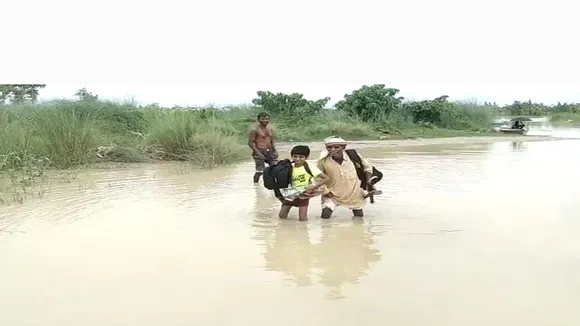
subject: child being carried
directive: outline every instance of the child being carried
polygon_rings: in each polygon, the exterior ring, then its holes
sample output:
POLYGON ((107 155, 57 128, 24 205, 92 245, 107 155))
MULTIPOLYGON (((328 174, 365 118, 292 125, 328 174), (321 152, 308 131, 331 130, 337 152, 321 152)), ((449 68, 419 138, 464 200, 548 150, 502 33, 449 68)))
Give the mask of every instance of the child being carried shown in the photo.
POLYGON ((287 218, 289 212, 292 207, 298 207, 299 221, 308 221, 307 213, 310 198, 320 195, 322 192, 322 186, 328 182, 329 178, 318 169, 316 165, 309 165, 306 161, 310 154, 310 147, 303 145, 298 145, 291 149, 291 156, 293 161, 292 165, 291 180, 289 187, 284 189, 279 189, 284 199, 280 208, 279 217, 283 219, 287 218))

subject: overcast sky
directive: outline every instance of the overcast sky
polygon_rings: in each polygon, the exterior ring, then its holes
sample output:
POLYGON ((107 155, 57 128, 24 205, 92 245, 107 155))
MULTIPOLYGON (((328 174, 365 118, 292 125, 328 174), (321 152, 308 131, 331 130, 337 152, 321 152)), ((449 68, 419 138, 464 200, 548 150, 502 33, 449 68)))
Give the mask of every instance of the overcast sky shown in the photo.
POLYGON ((32 0, 25 2, 12 1, 2 5, 4 13, 0 25, 5 34, 0 54, 4 67, 0 79, 1 83, 38 82, 49 84, 41 93, 41 99, 71 97, 75 90, 84 87, 104 98, 121 99, 132 97, 143 103, 158 102, 163 105, 188 105, 249 103, 259 89, 287 92, 300 92, 313 99, 330 96, 333 103, 363 84, 381 83, 401 89, 401 96, 418 99, 431 98, 445 94, 454 99, 475 99, 502 103, 530 99, 547 103, 562 101, 580 101, 579 54, 576 43, 575 9, 572 1, 540 1, 530 2, 485 0, 461 1, 443 0, 439 1, 409 0, 392 2, 380 1, 306 1, 278 2, 258 0, 166 1, 86 1, 82 4, 59 0, 45 1, 32 0))

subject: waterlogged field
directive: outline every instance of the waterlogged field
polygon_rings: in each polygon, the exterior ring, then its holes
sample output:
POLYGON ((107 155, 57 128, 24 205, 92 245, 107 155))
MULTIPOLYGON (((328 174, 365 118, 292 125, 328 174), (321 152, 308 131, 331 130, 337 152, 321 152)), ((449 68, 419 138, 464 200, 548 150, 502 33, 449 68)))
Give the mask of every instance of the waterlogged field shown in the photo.
MULTIPOLYGON (((246 137, 261 107, 220 109, 166 109, 96 101, 61 101, 54 104, 0 107, 0 325, 188 325, 192 324, 373 325, 395 324, 414 325, 578 325, 577 303, 580 299, 578 223, 580 129, 574 126, 573 110, 553 117, 568 128, 554 128, 547 124, 532 127, 528 136, 489 137, 490 122, 499 114, 495 107, 457 104, 438 99, 401 105, 384 103, 389 110, 368 110, 353 100, 342 105, 342 110, 317 110, 312 101, 290 113, 285 106, 271 105, 272 123, 282 156, 287 156, 293 142, 308 143, 317 157, 321 139, 335 134, 346 138, 386 174, 377 204, 367 206, 365 219, 355 220, 343 209, 331 221, 320 221, 316 199, 310 207, 310 222, 298 223, 293 214, 287 222, 276 218, 279 203, 265 188, 251 184, 253 170, 246 137), (434 137, 453 136, 453 140, 434 137)), ((514 104, 514 112, 534 111, 514 104)))
MULTIPOLYGON (((386 175, 375 205, 367 205, 365 219, 353 219, 347 210, 339 210, 332 220, 320 221, 317 200, 313 200, 308 223, 298 223, 295 211, 286 222, 276 218, 279 203, 265 188, 251 184, 253 166, 250 161, 203 171, 186 163, 138 164, 78 171, 76 175, 56 175, 52 186, 43 196, 28 199, 24 204, 4 206, 0 212, 0 325, 26 326, 120 325, 291 325, 476 325, 576 326, 580 321, 576 306, 580 298, 580 256, 579 187, 580 139, 541 141, 541 137, 487 138, 466 138, 352 143, 386 175)), ((315 157, 321 146, 314 141, 315 157)))

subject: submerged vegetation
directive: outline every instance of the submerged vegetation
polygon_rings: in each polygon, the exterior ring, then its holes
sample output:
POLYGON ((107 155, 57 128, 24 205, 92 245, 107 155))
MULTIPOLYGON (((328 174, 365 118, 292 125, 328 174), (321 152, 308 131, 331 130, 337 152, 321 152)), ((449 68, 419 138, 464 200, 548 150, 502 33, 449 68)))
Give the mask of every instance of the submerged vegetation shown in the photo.
POLYGON ((399 90, 379 85, 365 86, 348 94, 331 109, 327 108, 329 98, 306 100, 302 94, 287 94, 258 91, 252 105, 223 108, 162 108, 157 105, 142 105, 105 101, 84 89, 75 92, 79 100, 62 100, 36 104, 37 91, 44 85, 0 85, 0 172, 22 176, 28 181, 40 175, 48 168, 67 168, 105 161, 122 162, 144 162, 154 160, 179 160, 190 161, 202 167, 209 167, 241 161, 251 156, 245 143, 248 132, 254 122, 258 112, 265 111, 271 114, 273 128, 278 141, 301 141, 321 139, 330 135, 338 135, 353 139, 368 139, 467 135, 484 133, 489 131, 492 120, 502 115, 552 115, 566 121, 580 114, 580 104, 560 104, 550 107, 530 102, 519 102, 503 107, 488 103, 481 104, 449 101, 446 95, 432 100, 408 101, 398 96, 399 90))

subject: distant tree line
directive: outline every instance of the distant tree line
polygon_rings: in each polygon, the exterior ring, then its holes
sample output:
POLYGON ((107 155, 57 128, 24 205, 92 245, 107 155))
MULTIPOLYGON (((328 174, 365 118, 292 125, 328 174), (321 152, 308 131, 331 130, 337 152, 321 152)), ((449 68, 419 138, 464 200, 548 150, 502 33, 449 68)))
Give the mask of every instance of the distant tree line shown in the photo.
MULTIPOLYGON (((516 101, 508 105, 500 106, 495 103, 466 103, 449 101, 448 96, 444 95, 431 100, 409 101, 398 95, 401 90, 394 88, 388 88, 383 84, 375 84, 370 86, 365 85, 349 94, 345 94, 343 99, 337 102, 334 106, 337 110, 344 111, 365 121, 371 121, 387 120, 396 113, 404 112, 412 117, 413 121, 417 123, 423 122, 436 123, 440 120, 443 114, 460 110, 489 108, 495 112, 507 115, 530 115, 537 116, 558 113, 580 113, 580 103, 558 103, 554 105, 549 105, 528 101, 516 101)), ((330 97, 313 100, 306 99, 303 94, 297 93, 286 94, 260 90, 252 103, 274 114, 287 116, 316 114, 327 108, 330 97)), ((18 104, 28 104, 37 102, 40 89, 45 88, 47 84, 0 84, 0 105, 18 104)), ((99 97, 82 87, 73 94, 81 101, 98 101, 99 97)))
MULTIPOLYGON (((382 84, 375 84, 370 86, 365 85, 349 94, 345 94, 343 99, 339 101, 333 106, 337 109, 344 111, 365 121, 373 122, 387 120, 393 116, 404 114, 410 115, 414 123, 439 123, 444 114, 458 115, 464 111, 486 109, 504 115, 524 115, 539 116, 560 113, 580 113, 580 103, 558 103, 554 105, 548 105, 527 101, 515 101, 511 104, 502 106, 490 102, 478 103, 472 103, 449 101, 448 96, 443 95, 431 100, 409 101, 398 95, 401 90, 394 88, 387 88, 382 84)), ((252 104, 260 106, 270 112, 286 115, 300 113, 316 113, 322 111, 329 101, 328 97, 316 100, 306 100, 302 94, 296 93, 288 94, 265 91, 257 91, 258 97, 252 100, 252 104)))

